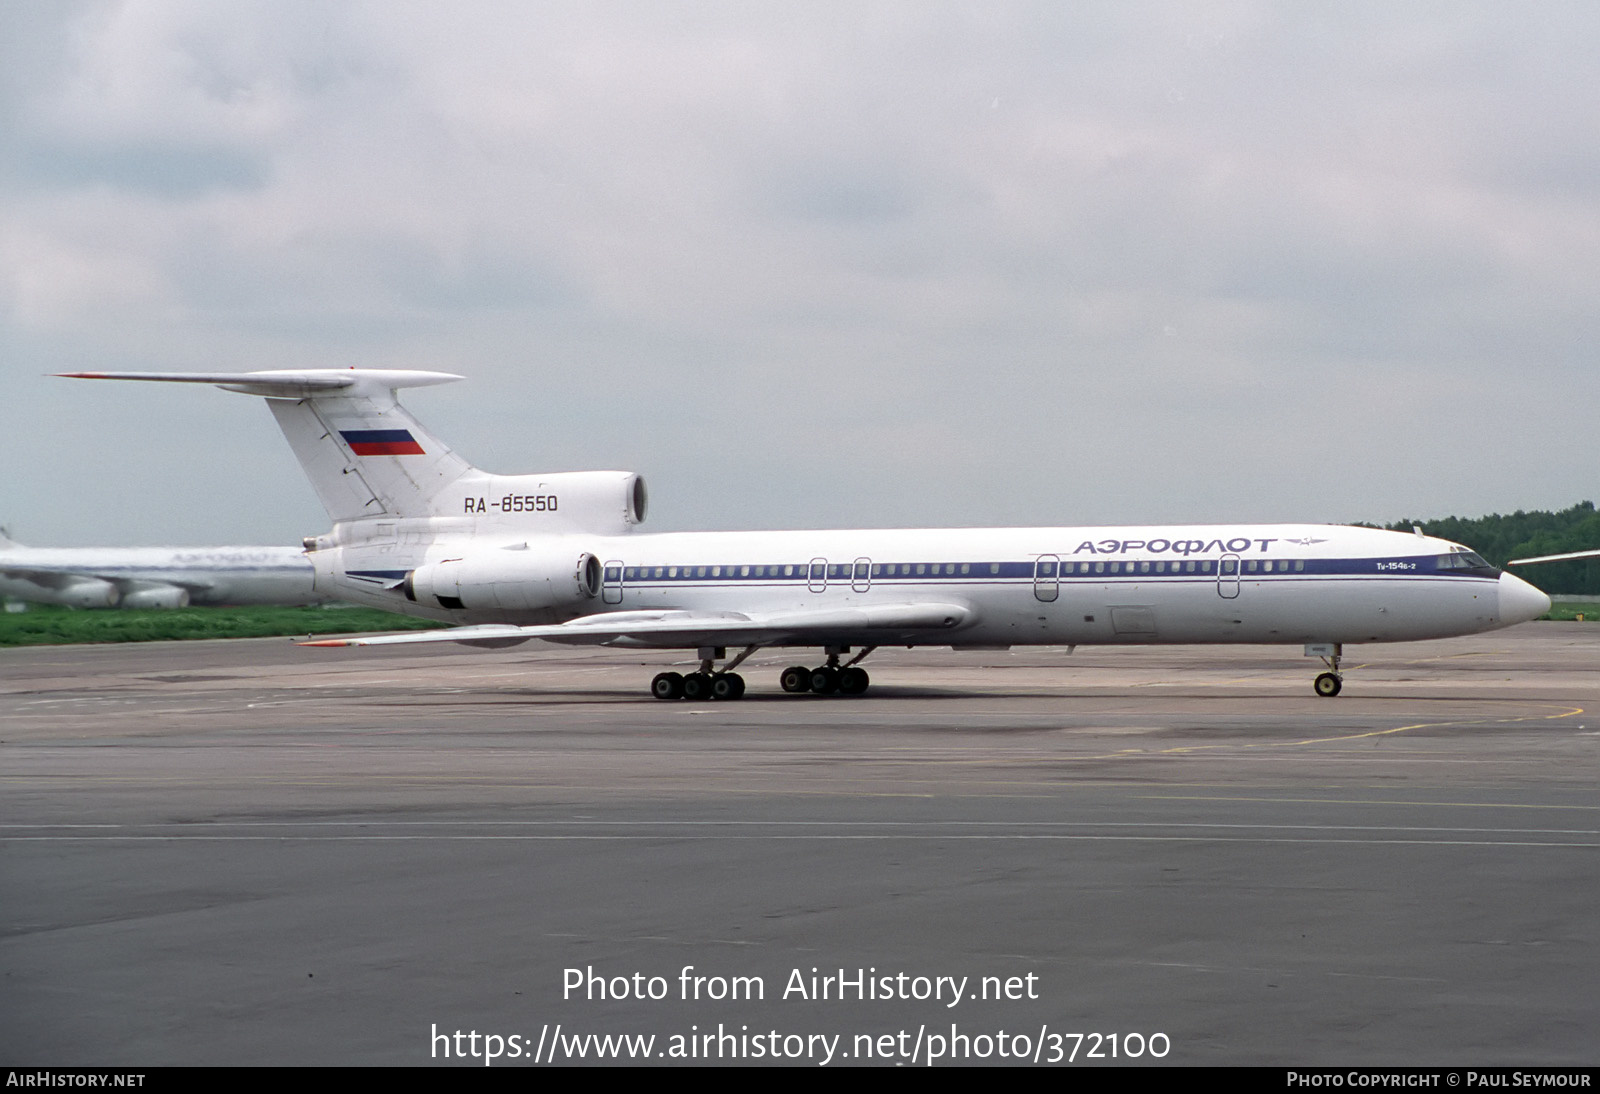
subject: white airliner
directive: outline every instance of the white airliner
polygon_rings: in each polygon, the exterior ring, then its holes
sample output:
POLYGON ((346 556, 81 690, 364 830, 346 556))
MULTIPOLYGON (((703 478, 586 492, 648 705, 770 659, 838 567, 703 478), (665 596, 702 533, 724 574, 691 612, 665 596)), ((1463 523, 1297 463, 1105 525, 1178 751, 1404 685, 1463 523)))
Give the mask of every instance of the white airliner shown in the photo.
POLYGON ((98 548, 35 548, 18 545, 0 531, 0 596, 34 602, 85 608, 181 608, 189 605, 238 604, 302 605, 320 603, 329 598, 314 592, 314 571, 304 551, 291 547, 265 546, 98 548))
POLYGON ((461 624, 455 629, 318 642, 313 645, 368 645, 448 641, 495 647, 537 638, 560 643, 699 652, 698 672, 657 674, 650 688, 656 699, 737 699, 746 686, 734 669, 759 648, 819 647, 825 663, 783 670, 784 691, 860 695, 870 682, 858 663, 880 645, 1004 648, 1015 644, 1298 643, 1328 666, 1314 681, 1317 695, 1339 694, 1342 645, 1468 635, 1531 620, 1550 609, 1546 595, 1459 545, 1420 534, 1315 524, 669 533, 640 533, 647 497, 640 477, 620 470, 496 476, 472 467, 422 427, 396 400, 397 389, 460 380, 444 373, 350 369, 211 374, 73 373, 74 377, 204 383, 265 398, 333 522, 332 532, 305 540, 319 591, 374 607, 461 624))

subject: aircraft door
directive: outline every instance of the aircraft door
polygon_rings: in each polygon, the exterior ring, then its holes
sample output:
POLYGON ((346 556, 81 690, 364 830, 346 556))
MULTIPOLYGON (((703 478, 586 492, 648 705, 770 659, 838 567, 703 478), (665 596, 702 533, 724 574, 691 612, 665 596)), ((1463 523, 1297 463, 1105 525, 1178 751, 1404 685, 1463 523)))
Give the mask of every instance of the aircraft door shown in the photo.
POLYGON ((854 560, 852 571, 852 590, 859 593, 867 592, 870 588, 871 582, 871 566, 870 559, 863 557, 854 560))
POLYGON ((1220 596, 1226 599, 1238 598, 1240 590, 1240 555, 1230 553, 1222 556, 1218 568, 1217 589, 1220 596))
POLYGON ((1042 602, 1054 602, 1059 596, 1058 577, 1060 562, 1057 555, 1041 555, 1036 558, 1034 570, 1033 588, 1036 599, 1042 602))
POLYGON ((609 604, 617 604, 623 601, 623 586, 624 564, 619 560, 609 560, 604 565, 602 592, 602 602, 609 604))
POLYGON ((826 590, 828 581, 828 564, 825 558, 818 557, 812 559, 809 565, 807 575, 807 582, 809 591, 819 593, 826 590))

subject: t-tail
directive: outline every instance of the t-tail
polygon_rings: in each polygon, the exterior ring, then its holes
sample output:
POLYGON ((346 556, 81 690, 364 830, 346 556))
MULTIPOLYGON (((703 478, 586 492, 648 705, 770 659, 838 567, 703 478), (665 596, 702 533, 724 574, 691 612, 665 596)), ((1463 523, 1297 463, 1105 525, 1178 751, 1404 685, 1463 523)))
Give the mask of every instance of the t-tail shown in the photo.
POLYGON ((646 497, 642 481, 635 473, 608 471, 496 476, 473 467, 429 431, 397 401, 398 389, 449 383, 463 377, 439 372, 359 369, 208 373, 89 372, 62 374, 68 377, 212 384, 227 390, 264 397, 330 518, 336 524, 373 519, 447 521, 447 528, 493 538, 497 532, 586 532, 616 535, 643 521, 646 497))
POLYGON ((571 541, 626 534, 645 518, 646 494, 642 478, 628 471, 599 471, 497 476, 474 467, 419 423, 397 400, 398 389, 448 383, 462 377, 440 372, 357 369, 318 369, 240 373, 69 373, 76 378, 212 384, 231 391, 264 397, 334 525, 330 534, 305 538, 317 572, 318 589, 394 610, 411 610, 390 602, 392 593, 412 596, 409 573, 456 553, 467 540, 478 550, 527 552, 522 558, 553 551, 563 572, 572 569, 566 556, 577 558, 577 583, 586 590, 597 581, 593 557, 576 549, 571 541))
POLYGON ((404 518, 434 516, 441 508, 441 495, 475 470, 416 421, 396 400, 398 388, 448 383, 461 377, 430 371, 327 370, 228 374, 158 373, 70 373, 71 377, 214 384, 227 390, 267 397, 267 403, 333 523, 376 517, 404 518))

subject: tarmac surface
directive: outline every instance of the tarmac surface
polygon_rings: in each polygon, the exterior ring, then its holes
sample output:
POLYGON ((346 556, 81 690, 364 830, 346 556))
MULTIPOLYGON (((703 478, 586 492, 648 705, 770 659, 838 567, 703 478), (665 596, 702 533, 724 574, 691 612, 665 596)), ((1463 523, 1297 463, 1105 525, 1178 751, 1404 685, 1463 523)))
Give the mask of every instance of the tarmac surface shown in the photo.
POLYGON ((491 652, 444 647, 313 650, 274 640, 0 650, 0 1065, 476 1063, 518 1067, 603 1049, 588 1034, 655 1035, 640 1059, 772 1062, 1002 1062, 1332 1065, 1593 1065, 1600 1061, 1600 626, 1540 622, 1477 638, 1349 649, 1341 697, 1313 696, 1316 663, 1285 647, 878 651, 870 694, 857 699, 782 695, 776 678, 796 650, 751 658, 742 702, 662 703, 646 697, 649 678, 672 658, 538 645, 491 652))

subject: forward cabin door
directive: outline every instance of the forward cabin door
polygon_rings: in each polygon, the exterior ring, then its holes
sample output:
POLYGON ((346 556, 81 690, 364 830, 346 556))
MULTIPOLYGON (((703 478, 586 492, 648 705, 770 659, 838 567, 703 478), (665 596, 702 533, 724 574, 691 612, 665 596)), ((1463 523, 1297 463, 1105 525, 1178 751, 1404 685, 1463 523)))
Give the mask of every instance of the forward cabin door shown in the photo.
POLYGON ((1033 587, 1035 598, 1042 602, 1054 602, 1059 596, 1058 574, 1060 567, 1059 557, 1051 554, 1037 556, 1034 568, 1033 587))
POLYGON ((1239 555, 1230 553, 1223 555, 1219 563, 1217 582, 1217 590, 1220 596, 1226 599, 1233 599, 1239 597, 1241 563, 1239 555))

